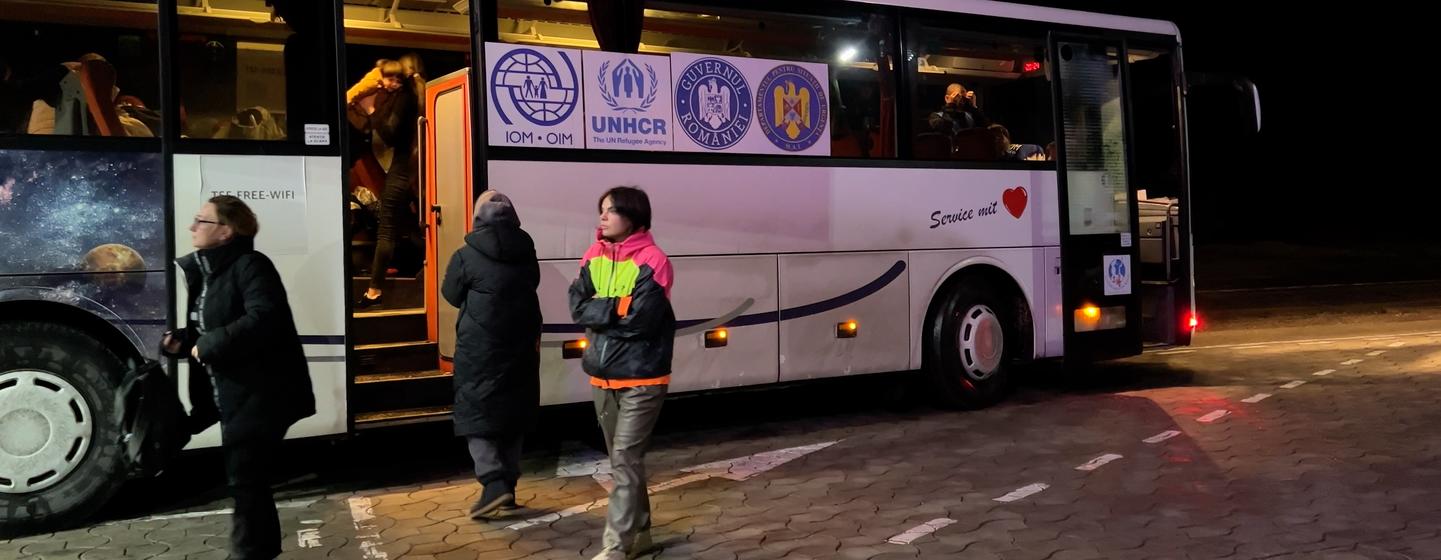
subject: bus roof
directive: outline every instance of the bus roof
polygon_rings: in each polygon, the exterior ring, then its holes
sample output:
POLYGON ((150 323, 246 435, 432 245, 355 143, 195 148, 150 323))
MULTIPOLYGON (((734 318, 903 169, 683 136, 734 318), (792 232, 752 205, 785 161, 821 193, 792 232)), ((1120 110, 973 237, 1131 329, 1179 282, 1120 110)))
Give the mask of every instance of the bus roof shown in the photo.
POLYGON ((1140 18, 1074 10, 987 0, 856 0, 865 3, 923 9, 1053 23, 1172 36, 1179 38, 1179 30, 1175 24, 1169 21, 1140 18))

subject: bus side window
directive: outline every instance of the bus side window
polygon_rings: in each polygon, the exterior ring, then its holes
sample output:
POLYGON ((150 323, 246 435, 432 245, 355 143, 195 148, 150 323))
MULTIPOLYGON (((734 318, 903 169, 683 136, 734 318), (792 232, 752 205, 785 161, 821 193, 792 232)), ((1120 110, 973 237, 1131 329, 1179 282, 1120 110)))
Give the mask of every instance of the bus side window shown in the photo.
POLYGON ((40 3, 0 0, 0 13, 5 13, 5 21, 0 22, 0 135, 80 135, 122 137, 153 137, 161 133, 161 113, 150 105, 159 101, 157 17, 114 17, 113 2, 92 1, 92 6, 74 6, 60 11, 40 3))
POLYGON ((186 13, 179 14, 178 67, 177 74, 183 118, 181 135, 187 138, 301 142, 307 124, 326 124, 334 141, 337 117, 333 63, 334 37, 333 16, 330 3, 301 0, 267 0, 264 14, 270 21, 258 24, 241 20, 225 20, 186 13))
POLYGON ((916 48, 915 95, 912 99, 913 153, 917 159, 971 161, 1048 160, 1046 146, 1054 140, 1051 86, 1045 75, 1044 39, 1000 36, 962 31, 914 22, 909 33, 919 39, 916 48))

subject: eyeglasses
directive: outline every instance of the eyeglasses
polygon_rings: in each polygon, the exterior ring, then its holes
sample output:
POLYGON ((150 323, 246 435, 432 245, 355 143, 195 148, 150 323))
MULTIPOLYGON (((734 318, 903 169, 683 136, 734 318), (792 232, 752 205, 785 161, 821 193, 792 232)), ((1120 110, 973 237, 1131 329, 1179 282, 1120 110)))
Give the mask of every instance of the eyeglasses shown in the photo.
POLYGON ((206 224, 217 225, 221 225, 220 222, 203 219, 199 217, 194 217, 192 225, 206 224))

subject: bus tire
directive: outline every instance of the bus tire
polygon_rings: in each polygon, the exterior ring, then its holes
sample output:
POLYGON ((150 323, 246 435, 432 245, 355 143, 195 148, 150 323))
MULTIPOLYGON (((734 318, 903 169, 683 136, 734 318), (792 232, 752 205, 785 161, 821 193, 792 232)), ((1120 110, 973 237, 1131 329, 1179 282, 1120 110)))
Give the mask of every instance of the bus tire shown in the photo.
POLYGON ((119 415, 113 399, 124 374, 124 362, 114 351, 81 329, 62 324, 28 321, 0 322, 0 414, 0 534, 46 532, 75 525, 95 513, 116 493, 124 478, 124 463, 119 445, 119 415))
POLYGON ((931 318, 927 330, 925 373, 932 387, 933 398, 944 408, 973 409, 989 406, 1003 399, 1010 388, 1010 375, 1017 352, 1018 330, 1014 315, 1016 306, 1007 304, 1006 298, 981 277, 969 277, 954 283, 943 296, 931 318))

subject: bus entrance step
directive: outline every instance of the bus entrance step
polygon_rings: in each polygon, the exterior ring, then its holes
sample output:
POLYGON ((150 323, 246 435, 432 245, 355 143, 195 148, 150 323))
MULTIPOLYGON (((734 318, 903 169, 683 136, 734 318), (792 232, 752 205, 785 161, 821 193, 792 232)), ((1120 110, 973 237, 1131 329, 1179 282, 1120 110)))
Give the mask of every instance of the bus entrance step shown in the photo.
MULTIPOLYGON (((383 302, 367 309, 365 311, 424 308, 425 288, 424 282, 420 279, 414 278, 389 277, 384 280, 382 288, 383 302)), ((362 277, 353 277, 351 291, 353 300, 358 300, 367 291, 370 279, 362 277)))
POLYGON ((426 310, 417 308, 389 310, 355 312, 352 324, 351 337, 355 344, 364 345, 395 343, 423 340, 428 337, 426 310))
POLYGON ((451 373, 434 370, 379 374, 357 375, 354 381, 349 399, 351 411, 357 415, 390 411, 416 409, 450 405, 455 401, 451 373))
POLYGON ((356 414, 354 418, 354 428, 359 429, 365 429, 450 420, 451 416, 451 406, 438 406, 412 409, 393 410, 356 414))
POLYGON ((410 342, 385 343, 358 345, 354 347, 355 366, 354 371, 357 376, 414 371, 425 371, 437 368, 439 363, 438 346, 435 342, 414 341, 410 342))

